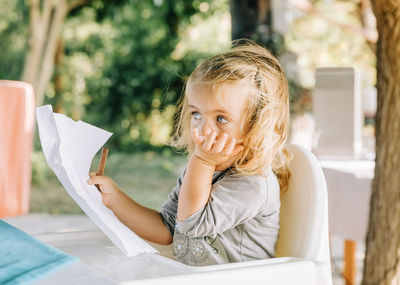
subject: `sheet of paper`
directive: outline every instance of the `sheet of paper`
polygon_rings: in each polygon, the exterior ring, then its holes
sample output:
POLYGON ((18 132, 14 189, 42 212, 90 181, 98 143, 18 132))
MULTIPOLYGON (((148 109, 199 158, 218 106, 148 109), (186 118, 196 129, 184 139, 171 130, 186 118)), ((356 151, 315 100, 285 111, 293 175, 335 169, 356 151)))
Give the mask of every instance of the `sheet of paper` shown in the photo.
POLYGON ((51 105, 47 105, 36 108, 36 112, 39 134, 43 152, 49 166, 54 172, 68 193, 80 207, 91 219, 110 239, 122 252, 128 256, 134 256, 138 254, 147 252, 156 253, 158 251, 152 247, 119 221, 112 211, 105 207, 101 199, 101 195, 95 186, 87 184, 88 176, 92 159, 109 138, 113 134, 82 121, 75 121, 61 114, 53 113, 51 105))

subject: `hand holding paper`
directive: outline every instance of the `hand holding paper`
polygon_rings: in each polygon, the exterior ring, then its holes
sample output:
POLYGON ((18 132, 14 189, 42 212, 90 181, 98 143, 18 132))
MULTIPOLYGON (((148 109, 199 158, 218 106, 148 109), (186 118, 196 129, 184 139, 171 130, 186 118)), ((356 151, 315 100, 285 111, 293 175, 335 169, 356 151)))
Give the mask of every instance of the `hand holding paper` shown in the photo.
MULTIPOLYGON (((103 147, 102 152, 99 165, 98 170, 96 174, 97 175, 101 176, 105 173, 104 172, 106 161, 108 154, 108 149, 103 147)), ((96 188, 101 192, 101 191, 98 184, 95 184, 96 188)))
POLYGON ((53 113, 51 105, 46 105, 37 108, 36 112, 40 139, 45 157, 48 164, 69 194, 82 209, 92 220, 110 239, 122 252, 129 256, 133 256, 139 253, 150 252, 154 253, 158 251, 149 245, 123 224, 118 219, 113 212, 103 205, 100 192, 96 190, 95 185, 87 185, 88 175, 92 159, 97 152, 112 134, 106 131, 81 121, 75 121, 61 114, 53 113))

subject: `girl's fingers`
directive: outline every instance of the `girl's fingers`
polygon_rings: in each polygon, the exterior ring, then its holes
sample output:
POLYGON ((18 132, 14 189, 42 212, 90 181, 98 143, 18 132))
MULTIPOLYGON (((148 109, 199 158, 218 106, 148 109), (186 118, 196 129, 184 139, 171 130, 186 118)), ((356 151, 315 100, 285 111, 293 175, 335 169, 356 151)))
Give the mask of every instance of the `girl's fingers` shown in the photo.
POLYGON ((219 153, 223 151, 225 147, 226 141, 227 143, 228 135, 225 133, 223 133, 223 134, 215 143, 213 147, 213 149, 214 151, 219 153))
POLYGON ((86 182, 90 185, 99 184, 97 185, 102 185, 107 183, 108 181, 109 183, 108 177, 102 176, 91 176, 89 180, 86 182))
POLYGON ((236 139, 234 138, 230 138, 230 139, 226 144, 225 149, 224 147, 223 153, 226 155, 231 155, 235 147, 236 143, 236 139))
POLYGON ((199 129, 195 128, 192 133, 193 133, 193 139, 195 144, 199 144, 200 140, 200 136, 199 135, 198 130, 199 129))
POLYGON ((196 145, 197 144, 199 145, 203 143, 204 139, 204 137, 200 136, 199 133, 198 129, 196 127, 193 131, 193 139, 196 145))
POLYGON ((217 134, 215 131, 212 131, 211 133, 206 139, 203 144, 204 149, 208 151, 209 150, 211 149, 215 141, 217 134))

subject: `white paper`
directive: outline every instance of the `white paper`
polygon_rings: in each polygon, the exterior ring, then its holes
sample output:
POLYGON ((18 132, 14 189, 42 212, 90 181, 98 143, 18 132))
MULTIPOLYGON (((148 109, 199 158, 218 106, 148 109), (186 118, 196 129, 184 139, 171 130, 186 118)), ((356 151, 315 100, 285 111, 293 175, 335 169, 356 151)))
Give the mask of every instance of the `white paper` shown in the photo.
POLYGON ((101 195, 94 185, 88 185, 89 173, 91 163, 94 156, 110 137, 111 133, 82 121, 75 121, 61 114, 53 113, 51 105, 47 105, 36 108, 36 113, 40 139, 43 151, 48 164, 69 194, 81 208, 91 219, 110 239, 122 252, 128 256, 134 256, 138 254, 147 252, 158 253, 158 251, 152 247, 119 221, 112 211, 105 207, 101 199, 101 195))

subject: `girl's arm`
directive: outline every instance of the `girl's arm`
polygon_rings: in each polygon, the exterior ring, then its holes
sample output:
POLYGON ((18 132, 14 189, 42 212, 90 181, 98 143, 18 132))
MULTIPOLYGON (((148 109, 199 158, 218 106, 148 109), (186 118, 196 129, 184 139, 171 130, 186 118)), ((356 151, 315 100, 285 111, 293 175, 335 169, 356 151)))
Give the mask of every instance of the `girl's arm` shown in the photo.
POLYGON ((193 154, 190 159, 183 179, 181 188, 179 193, 177 217, 179 221, 183 221, 205 205, 207 203, 210 193, 212 184, 212 180, 215 169, 215 166, 209 165, 193 154))
POLYGON ((160 213, 152 209, 143 206, 137 203, 122 191, 118 187, 112 180, 111 178, 104 176, 96 176, 95 173, 91 173, 88 183, 92 185, 97 184, 100 186, 102 196, 102 200, 105 206, 112 210, 119 220, 123 223, 138 235, 146 240, 160 244, 169 244, 172 242, 172 238, 171 234, 163 222, 160 213))
POLYGON ((179 195, 177 217, 179 221, 184 221, 199 209, 206 205, 211 191, 213 174, 215 170, 223 170, 229 167, 236 157, 243 149, 243 145, 237 145, 235 138, 229 138, 226 133, 222 134, 217 140, 217 132, 209 130, 206 136, 200 136, 197 129, 193 130, 193 139, 196 145, 193 153, 189 161, 188 166, 182 184, 179 195))

